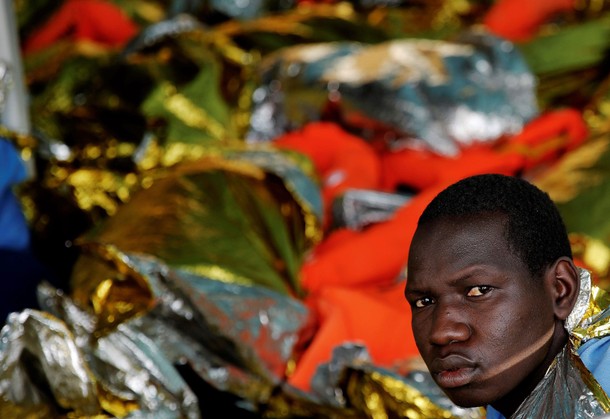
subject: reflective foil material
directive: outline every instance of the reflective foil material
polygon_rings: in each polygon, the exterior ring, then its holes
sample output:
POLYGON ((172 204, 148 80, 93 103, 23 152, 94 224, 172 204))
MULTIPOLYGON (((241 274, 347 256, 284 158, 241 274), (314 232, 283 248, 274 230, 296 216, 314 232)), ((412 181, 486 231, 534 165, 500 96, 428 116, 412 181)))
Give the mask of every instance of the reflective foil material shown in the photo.
MULTIPOLYGON (((28 310, 18 315, 13 315, 3 331, 0 374, 1 412, 30 412, 36 417, 53 417, 55 403, 73 413, 73 417, 106 413, 119 417, 139 417, 198 418, 205 409, 177 370, 176 365, 186 365, 210 385, 241 397, 254 409, 269 399, 273 389, 282 381, 289 361, 293 357, 298 335, 308 320, 309 311, 296 300, 262 288, 223 283, 192 274, 172 270, 154 258, 129 255, 116 251, 100 249, 98 256, 114 275, 113 282, 133 281, 149 288, 150 307, 110 329, 109 322, 80 308, 61 292, 47 285, 40 287, 40 304, 61 318, 45 313, 28 310), (56 401, 48 400, 42 393, 45 387, 39 379, 31 378, 38 365, 56 401)), ((103 303, 120 307, 129 302, 131 295, 115 293, 103 303)))
POLYGON ((53 417, 62 409, 72 410, 78 415, 94 415, 101 412, 96 395, 96 383, 81 351, 77 346, 69 329, 58 319, 46 313, 33 310, 26 310, 18 314, 14 313, 10 315, 0 335, 0 417, 27 417, 38 418, 53 417), (53 398, 54 403, 49 403, 49 395, 53 398), (52 393, 46 395, 46 386, 52 393))
POLYGON ((265 12, 277 9, 287 9, 294 6, 296 0, 283 0, 279 1, 275 0, 211 0, 210 3, 213 8, 218 11, 234 18, 241 19, 250 19, 261 16, 265 12))
MULTIPOLYGON (((306 250, 320 239, 321 202, 317 186, 291 161, 277 152, 260 150, 228 150, 177 167, 165 176, 155 179, 147 188, 142 190, 94 232, 84 239, 84 243, 111 244, 126 252, 137 252, 157 256, 172 266, 225 282, 262 285, 281 292, 298 295, 300 291, 297 275, 306 250)), ((96 287, 106 279, 102 272, 91 268, 87 260, 78 263, 73 282, 78 293, 89 294, 92 287, 96 287)))
POLYGON ((571 418, 581 419, 595 417, 610 412, 610 399, 580 359, 576 351, 582 344, 590 339, 610 336, 610 299, 606 293, 598 288, 591 285, 590 275, 587 271, 580 269, 581 287, 577 302, 565 325, 570 335, 570 340, 562 352, 558 355, 542 380, 516 411, 512 418, 522 419, 536 417, 571 418))
POLYGON ((533 77, 516 48, 508 42, 480 32, 468 32, 455 42, 414 39, 393 40, 374 45, 344 42, 295 46, 281 50, 267 57, 261 65, 262 85, 255 90, 253 97, 254 105, 248 139, 252 141, 269 140, 285 132, 322 117, 323 104, 332 103, 339 111, 346 122, 358 118, 372 120, 395 131, 398 136, 390 141, 389 147, 397 147, 413 141, 439 153, 453 155, 463 146, 475 142, 496 140, 499 136, 517 133, 526 122, 537 114, 533 77))
POLYGON ((594 393, 581 376, 581 371, 576 365, 582 364, 578 358, 571 358, 570 350, 567 346, 557 357, 554 364, 544 378, 514 414, 512 418, 521 419, 536 417, 548 417, 551 412, 552 418, 591 418, 607 412, 596 398, 594 393))
MULTIPOLYGON (((312 2, 288 12, 249 21, 237 21, 292 7, 296 1, 240 0, 112 2, 126 9, 144 30, 122 51, 103 50, 89 44, 61 40, 37 57, 28 57, 27 72, 37 139, 29 138, 21 153, 37 154, 41 175, 23 199, 30 203, 34 230, 54 233, 59 240, 44 243, 50 261, 57 249, 83 248, 69 296, 47 285, 40 286, 40 306, 47 312, 29 311, 15 315, 0 336, 0 417, 69 418, 115 417, 163 419, 209 417, 209 407, 197 400, 197 388, 184 377, 192 373, 201 383, 237 398, 240 408, 263 417, 383 418, 388 417, 480 417, 481 412, 456 409, 435 387, 426 372, 413 369, 401 372, 374 367, 363 347, 341 347, 330 364, 321 368, 312 395, 288 386, 285 381, 311 333, 311 312, 294 296, 301 296, 296 273, 305 254, 319 238, 320 203, 314 183, 286 156, 259 150, 234 150, 249 128, 254 142, 315 119, 326 118, 361 130, 381 128, 389 134, 383 138, 388 148, 414 145, 450 155, 465 144, 515 132, 535 111, 531 95, 533 81, 511 45, 479 33, 453 42, 402 39, 406 36, 436 35, 445 38, 464 18, 467 23, 477 20, 469 11, 472 0, 390 1, 377 0, 312 2), (313 43, 278 52, 259 68, 259 58, 284 46, 313 43), (75 246, 74 240, 91 227, 96 228, 75 246), (266 79, 255 86, 258 69, 266 79)), ((390 215, 399 202, 359 196, 350 202, 360 211, 353 219, 344 206, 345 224, 357 229, 390 215)), ((583 310, 593 323, 574 322, 580 341, 605 334, 601 304, 583 310)), ((56 1, 17 1, 30 20, 22 33, 43 20, 36 9, 57 9, 56 1)))
POLYGON ((390 219, 398 209, 409 202, 410 196, 399 194, 388 193, 372 190, 351 189, 342 194, 333 204, 333 222, 338 226, 343 226, 355 230, 361 230, 367 226, 390 219))
MULTIPOLYGON (((148 336, 156 336, 160 346, 166 348, 166 352, 172 354, 169 358, 176 362, 185 357, 191 361, 194 368, 198 361, 206 365, 214 357, 248 371, 262 380, 276 383, 285 375, 288 362, 292 358, 299 332, 308 320, 309 312, 298 300, 286 297, 264 288, 229 284, 181 271, 169 271, 153 259, 132 257, 122 259, 135 270, 145 275, 159 303, 145 318, 135 318, 132 323, 148 336), (175 334, 181 330, 187 331, 193 327, 188 325, 193 322, 202 332, 183 333, 183 339, 168 339, 161 330, 150 327, 146 318, 154 318, 156 324, 165 323, 173 329, 175 334), (179 342, 185 338, 194 341, 205 350, 210 351, 212 356, 204 357, 187 356, 179 342)), ((218 387, 228 390, 222 380, 218 380, 218 387)), ((214 373, 207 377, 209 382, 215 382, 214 373)), ((198 368, 199 372, 204 372, 204 368, 198 368)))
POLYGON ((127 57, 131 54, 138 52, 147 47, 150 47, 160 42, 164 39, 169 38, 176 37, 181 34, 191 32, 202 29, 202 23, 190 15, 185 13, 181 13, 173 17, 151 25, 142 30, 138 35, 127 44, 122 52, 123 56, 127 57))
POLYGON ((8 93, 12 85, 12 78, 11 71, 9 63, 4 60, 0 60, 0 117, 3 113, 6 105, 8 93))
POLYGON ((107 393, 101 394, 103 406, 114 415, 121 416, 128 413, 135 415, 145 414, 160 414, 169 417, 195 419, 200 417, 198 400, 171 363, 155 343, 148 336, 121 325, 116 331, 99 339, 92 349, 92 362, 101 383, 107 393), (135 413, 137 405, 139 412, 135 413))
MULTIPOLYGON (((585 311, 578 304, 573 310, 583 314, 580 320, 570 332, 571 340, 576 348, 590 339, 602 337, 610 335, 610 295, 605 291, 592 285, 590 297, 587 300, 579 298, 578 302, 585 306, 585 311)), ((590 276, 587 271, 581 270, 581 281, 584 275, 590 282, 590 276)))
POLYGON ((319 367, 312 382, 312 390, 331 405, 344 407, 351 406, 367 418, 407 417, 413 419, 436 418, 484 418, 483 409, 466 409, 455 406, 437 386, 427 371, 413 369, 405 374, 399 374, 395 371, 378 367, 373 364, 365 348, 357 344, 346 343, 333 350, 333 358, 330 362, 319 367))

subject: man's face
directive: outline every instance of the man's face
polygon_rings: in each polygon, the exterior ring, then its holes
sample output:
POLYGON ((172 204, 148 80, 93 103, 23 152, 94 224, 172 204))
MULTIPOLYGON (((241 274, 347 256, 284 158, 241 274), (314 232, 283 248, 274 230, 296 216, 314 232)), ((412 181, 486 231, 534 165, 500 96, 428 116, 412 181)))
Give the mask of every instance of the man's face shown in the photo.
POLYGON ((450 218, 433 222, 418 229, 412 242, 408 264, 408 278, 405 294, 412 308, 412 326, 417 346, 435 381, 456 404, 467 407, 485 405, 500 400, 511 399, 511 391, 519 387, 532 385, 532 375, 539 376, 541 366, 548 352, 555 322, 552 299, 540 280, 532 278, 524 263, 510 251, 504 235, 504 216, 488 216, 478 219, 450 218))

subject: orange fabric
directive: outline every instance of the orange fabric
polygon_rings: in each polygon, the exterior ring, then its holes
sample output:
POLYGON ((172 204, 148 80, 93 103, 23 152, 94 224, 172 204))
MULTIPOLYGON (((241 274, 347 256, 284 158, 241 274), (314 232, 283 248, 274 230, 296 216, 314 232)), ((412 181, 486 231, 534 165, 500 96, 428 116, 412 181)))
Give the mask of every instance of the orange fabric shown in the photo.
POLYGON ((484 23, 490 32, 507 39, 515 42, 526 41, 532 38, 537 32, 540 26, 556 14, 572 10, 574 6, 575 0, 498 0, 487 13, 484 19, 484 23))
POLYGON ((312 251, 312 255, 319 253, 321 254, 331 250, 331 249, 340 247, 344 245, 361 234, 361 232, 353 230, 346 228, 341 228, 333 231, 332 234, 327 235, 322 242, 319 243, 312 251))
POLYGON ((553 161, 562 153, 574 149, 587 139, 588 131, 580 112, 573 109, 562 109, 544 114, 527 124, 519 134, 505 140, 502 145, 485 144, 472 146, 465 149, 456 157, 447 157, 438 155, 429 151, 407 149, 396 152, 385 152, 380 156, 382 172, 380 188, 387 191, 395 190, 398 185, 405 185, 417 190, 422 190, 433 185, 463 178, 467 175, 492 171, 508 174, 515 174, 518 170, 528 169, 540 164, 553 161))
POLYGON ((45 48, 63 38, 69 38, 75 40, 88 40, 111 47, 121 47, 138 32, 138 28, 118 7, 107 1, 101 0, 66 0, 57 12, 39 29, 35 32, 25 41, 23 49, 25 54, 31 53, 45 48))
POLYGON ((439 174, 437 168, 442 160, 439 156, 429 151, 408 149, 404 149, 396 152, 385 152, 380 154, 382 171, 380 188, 385 191, 391 192, 399 185, 403 185, 408 186, 415 190, 422 190, 435 184, 439 181, 439 174))
POLYGON ((588 129, 581 113, 573 109, 563 109, 544 114, 528 124, 522 132, 511 138, 501 152, 508 154, 521 155, 524 159, 524 168, 528 169, 541 164, 552 162, 561 154, 574 149, 583 143, 588 135, 588 129))
MULTIPOLYGON (((304 263, 300 272, 301 285, 308 291, 313 293, 320 292, 324 287, 333 286, 343 286, 347 287, 369 285, 386 285, 394 282, 400 273, 408 254, 408 248, 420 214, 430 201, 442 188, 437 186, 426 190, 417 195, 409 204, 400 209, 390 221, 374 225, 362 232, 356 233, 348 240, 344 240, 342 244, 330 247, 321 252, 314 252, 311 258, 304 263)), ((333 240, 335 234, 344 234, 340 232, 330 234, 328 240, 333 240)))
POLYGON ((404 150, 393 153, 385 153, 381 155, 382 177, 381 187, 385 190, 391 191, 400 185, 406 185, 416 190, 423 190, 441 183, 445 183, 462 178, 471 174, 483 173, 491 171, 506 173, 513 173, 516 168, 523 164, 524 157, 515 153, 502 156, 489 145, 478 145, 463 150, 458 156, 452 157, 441 156, 428 151, 404 150))
POLYGON ((384 289, 378 287, 360 288, 350 288, 326 287, 317 295, 309 299, 308 303, 321 319, 321 326, 307 350, 298 363, 296 369, 288 380, 292 385, 305 390, 309 390, 311 379, 319 364, 330 361, 333 349, 340 343, 348 342, 365 344, 373 361, 379 365, 387 365, 417 355, 417 351, 411 329, 411 312, 404 298, 404 283, 400 282, 384 289))

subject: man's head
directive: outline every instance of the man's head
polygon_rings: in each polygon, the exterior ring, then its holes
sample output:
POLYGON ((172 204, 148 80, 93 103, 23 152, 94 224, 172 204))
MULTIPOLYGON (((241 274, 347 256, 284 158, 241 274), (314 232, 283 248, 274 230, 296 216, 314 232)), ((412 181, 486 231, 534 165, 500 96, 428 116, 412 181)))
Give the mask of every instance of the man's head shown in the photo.
POLYGON ((439 194, 423 212, 412 242, 408 262, 406 296, 412 308, 412 326, 418 348, 436 381, 456 404, 464 406, 492 405, 510 415, 541 378, 567 338, 561 325, 572 309, 578 290, 578 275, 571 259, 571 252, 565 228, 557 209, 547 195, 524 180, 498 175, 480 175, 458 182, 439 194))
POLYGON ((440 193, 428 206, 420 217, 419 226, 444 217, 472 216, 477 218, 482 214, 503 214, 506 218, 506 238, 511 249, 526 265, 534 277, 538 276, 551 264, 563 256, 572 258, 571 248, 563 221, 555 205, 547 194, 525 180, 508 176, 490 174, 470 177, 452 185, 440 193))

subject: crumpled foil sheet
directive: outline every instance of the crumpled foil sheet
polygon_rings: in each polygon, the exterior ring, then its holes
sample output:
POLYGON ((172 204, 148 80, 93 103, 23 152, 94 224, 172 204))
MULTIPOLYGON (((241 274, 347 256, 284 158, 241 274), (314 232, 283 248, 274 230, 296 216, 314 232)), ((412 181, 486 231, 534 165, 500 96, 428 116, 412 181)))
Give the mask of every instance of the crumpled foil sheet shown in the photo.
POLYGON ((92 415, 99 412, 99 407, 95 392, 95 382, 92 374, 69 329, 58 319, 46 313, 34 310, 27 310, 9 315, 0 335, 0 416, 4 418, 15 417, 41 418, 52 417, 62 409, 72 410, 81 415, 92 415), (56 403, 47 402, 50 395, 56 403), (52 392, 46 395, 45 387, 52 392))
POLYGON ((555 359, 544 377, 517 410, 512 417, 522 419, 536 417, 548 417, 551 411, 553 418, 568 418, 583 419, 601 416, 610 412, 610 399, 577 354, 577 350, 582 344, 591 339, 610 336, 610 296, 604 291, 591 285, 591 277, 589 272, 579 268, 580 284, 579 294, 574 307, 566 322, 565 326, 570 336, 569 343, 555 359))
POLYGON ((610 293, 596 286, 591 286, 591 275, 587 270, 579 269, 581 281, 581 288, 590 290, 590 294, 587 298, 583 297, 581 292, 573 309, 569 317, 570 321, 566 323, 572 344, 577 348, 589 340, 610 335, 610 293))
POLYGON ((454 405, 434 382, 427 370, 414 368, 402 374, 392 370, 374 365, 365 347, 354 343, 346 343, 333 350, 333 357, 330 362, 319 367, 312 381, 312 391, 331 405, 344 406, 353 406, 368 418, 407 417, 412 419, 439 418, 484 418, 484 412, 481 408, 467 409, 454 405))
MULTIPOLYGON (((36 406, 37 412, 51 411, 54 403, 36 393, 37 386, 29 382, 31 375, 24 372, 26 359, 36 366, 39 362, 46 372, 47 382, 62 408, 73 411, 76 416, 107 413, 121 417, 140 417, 147 413, 159 413, 163 415, 151 417, 196 418, 205 411, 176 369, 176 365, 187 365, 214 387, 241 396, 254 407, 266 400, 283 378, 297 341, 297 335, 308 319, 309 311, 297 300, 261 288, 224 283, 171 269, 154 258, 125 254, 118 251, 104 254, 100 249, 100 256, 115 268, 115 282, 129 281, 131 276, 149 287, 151 299, 150 309, 133 316, 113 328, 108 328, 106 322, 75 304, 68 296, 46 284, 40 288, 40 305, 54 315, 29 310, 14 316, 4 329, 0 379, 3 384, 1 409, 6 412, 25 406, 36 406), (24 346, 37 362, 23 358, 24 346)), ((131 295, 121 294, 105 301, 106 305, 127 306, 131 295)))
MULTIPOLYGON (((199 357, 200 362, 209 363, 214 357, 221 358, 276 385, 285 374, 288 362, 292 359, 300 330, 308 322, 309 312, 297 299, 286 297, 265 288, 224 283, 181 271, 170 271, 161 276, 158 261, 132 258, 130 262, 138 272, 144 273, 159 299, 158 304, 146 317, 136 317, 130 323, 148 336, 155 336, 167 353, 173 354, 170 358, 176 362, 187 355, 180 345, 168 345, 173 339, 167 339, 161 330, 152 328, 146 318, 154 318, 156 322, 169 324, 174 332, 191 328, 190 323, 196 323, 202 331, 209 330, 202 335, 190 332, 182 337, 198 342, 214 356, 199 357), (159 278, 167 278, 163 283, 159 278)), ((208 381, 214 381, 215 374, 208 377, 208 381)), ((192 362, 198 358, 186 356, 192 362)), ((219 380, 218 388, 223 383, 219 380)))
POLYGON ((512 417, 516 419, 523 419, 535 417, 549 417, 549 412, 552 412, 552 418, 567 418, 582 419, 595 417, 607 413, 596 398, 594 393, 586 384, 581 375, 581 370, 585 368, 581 361, 577 358, 571 360, 570 348, 566 347, 555 360, 552 368, 529 396, 522 404, 512 417), (579 369, 576 365, 580 365, 579 369))
POLYGON ((394 193, 389 193, 372 190, 356 189, 349 189, 336 199, 333 203, 333 223, 339 227, 346 227, 353 230, 359 231, 372 224, 385 221, 391 218, 397 210, 408 203, 411 198, 410 195, 394 193))
POLYGON ((3 114, 6 104, 9 91, 12 85, 12 80, 11 69, 9 64, 6 60, 0 59, 0 116, 3 114))
MULTIPOLYGON (((113 244, 123 251, 149 254, 160 258, 171 266, 227 282, 262 285, 281 292, 299 295, 298 271, 306 251, 320 239, 321 202, 319 189, 305 173, 287 157, 275 151, 255 150, 226 150, 221 153, 177 166, 165 176, 160 176, 132 197, 130 201, 120 207, 114 215, 80 242, 84 243, 113 244)), ((88 260, 77 262, 72 281, 77 295, 86 294, 106 278, 88 260)))
POLYGON ((292 8, 297 0, 285 0, 281 1, 267 0, 211 0, 210 3, 213 8, 217 11, 223 13, 228 16, 239 19, 250 19, 261 16, 266 12, 292 8))
MULTIPOLYGON (((259 382, 276 383, 285 374, 287 365, 292 356, 298 333, 308 320, 309 312, 299 301, 264 288, 215 281, 201 276, 173 269, 151 257, 128 255, 116 249, 99 249, 99 255, 106 253, 103 257, 119 271, 140 277, 149 288, 153 305, 151 309, 129 319, 121 324, 138 330, 149 337, 154 337, 170 359, 175 362, 185 357, 191 360, 195 369, 204 372, 209 369, 209 380, 224 390, 236 390, 228 388, 226 383, 232 375, 221 370, 224 363, 255 376, 259 382), (184 341, 193 342, 190 350, 184 345, 184 341), (203 366, 197 369, 197 361, 201 362, 203 366), (178 339, 167 339, 173 335, 178 339)), ((103 302, 107 305, 120 305, 130 300, 129 295, 118 295, 103 302)), ((241 391, 255 391, 255 387, 249 388, 245 386, 241 391)))
POLYGON ((260 66, 261 84, 253 93, 253 108, 247 140, 252 142, 270 140, 286 132, 323 117, 323 110, 330 103, 339 108, 344 120, 367 119, 394 130, 396 137, 387 140, 389 147, 399 147, 413 143, 447 155, 455 155, 462 146, 475 142, 493 141, 502 136, 517 133, 528 120, 536 116, 535 80, 515 46, 508 42, 484 33, 475 31, 466 33, 453 42, 417 39, 394 40, 373 45, 345 42, 305 45, 286 48, 266 57, 260 66))

